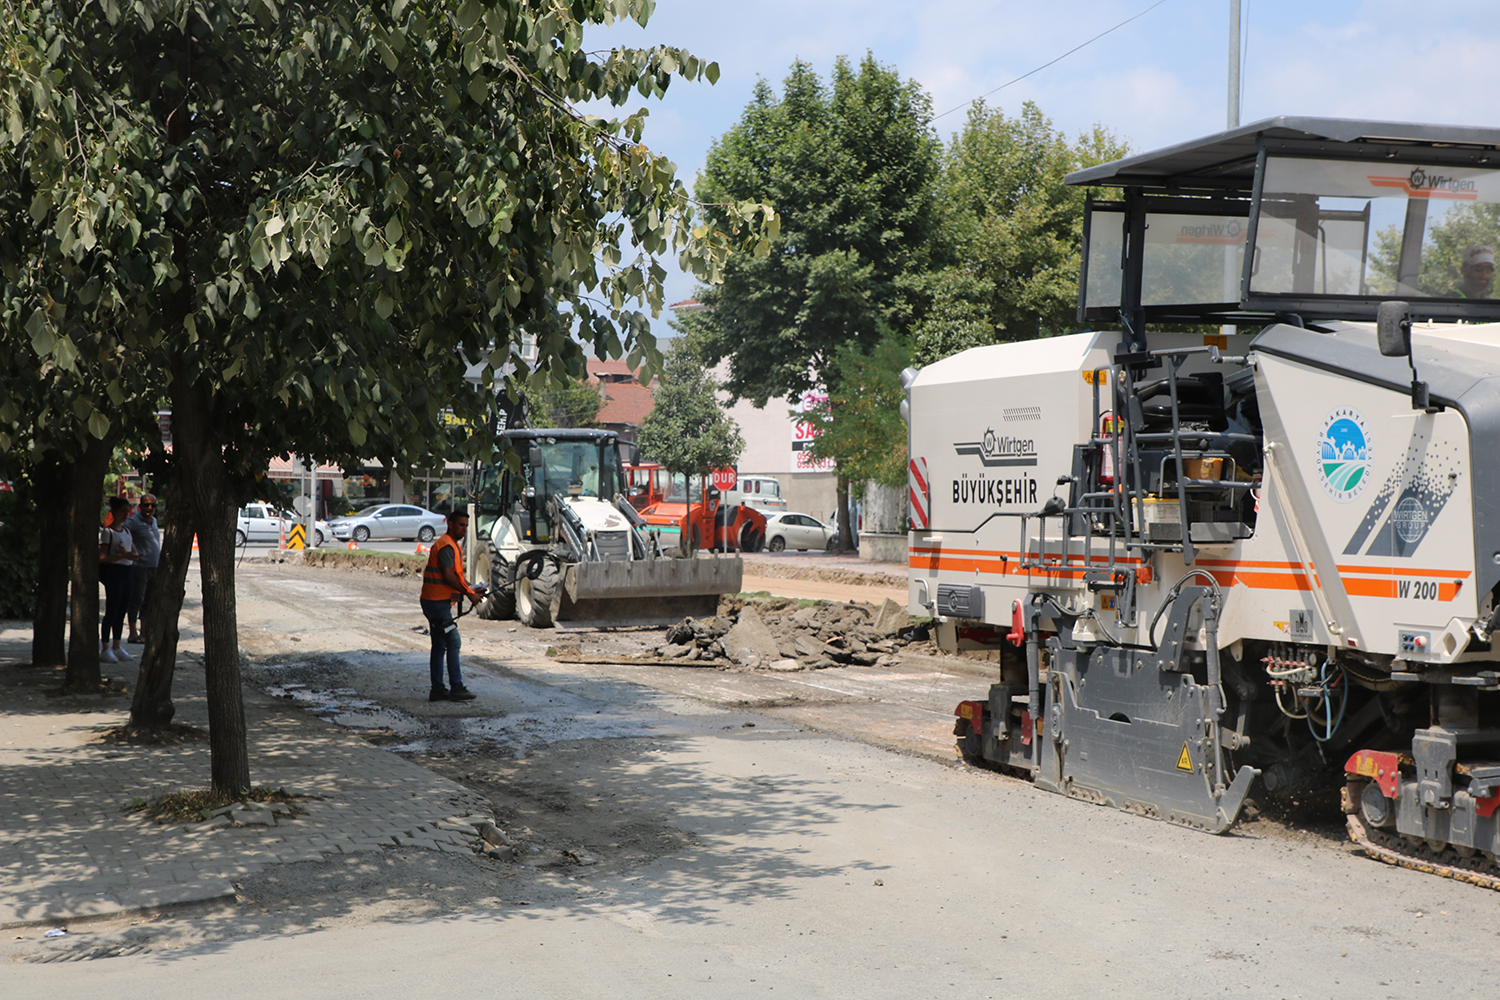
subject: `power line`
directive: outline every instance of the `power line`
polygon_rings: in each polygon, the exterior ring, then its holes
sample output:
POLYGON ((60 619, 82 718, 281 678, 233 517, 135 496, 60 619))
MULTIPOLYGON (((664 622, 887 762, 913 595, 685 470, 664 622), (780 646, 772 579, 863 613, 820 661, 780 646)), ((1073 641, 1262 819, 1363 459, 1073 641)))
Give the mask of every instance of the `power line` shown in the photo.
MULTIPOLYGON (((1050 61, 974 99, 982 100, 1049 67, 1135 20, 1140 18, 1168 1, 1158 0, 1154 4, 1137 14, 1121 22, 1091 38, 1050 61)), ((934 116, 934 121, 971 105, 972 101, 934 116)))

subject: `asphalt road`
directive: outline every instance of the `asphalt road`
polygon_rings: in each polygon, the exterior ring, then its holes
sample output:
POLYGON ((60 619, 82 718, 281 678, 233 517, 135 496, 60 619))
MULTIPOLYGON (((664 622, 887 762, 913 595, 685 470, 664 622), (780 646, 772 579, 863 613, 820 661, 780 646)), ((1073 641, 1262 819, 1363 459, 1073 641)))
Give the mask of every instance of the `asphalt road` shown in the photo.
POLYGON ((464 707, 425 703, 425 637, 412 630, 415 580, 247 563, 239 572, 242 636, 255 676, 309 677, 344 693, 324 714, 395 734, 413 757, 473 778, 504 773, 515 812, 506 822, 579 837, 605 857, 597 867, 471 875, 412 867, 360 874, 358 905, 319 895, 319 874, 333 863, 303 865, 275 920, 257 919, 256 930, 195 941, 184 928, 178 943, 104 961, 0 966, 0 994, 8 996, 261 996, 268 990, 312 997, 1019 997, 1199 998, 1207 996, 1409 998, 1494 996, 1488 968, 1500 925, 1496 893, 1370 862, 1333 837, 1253 823, 1218 838, 1043 793, 1018 780, 957 765, 945 745, 953 692, 983 688, 982 670, 918 661, 892 668, 778 675, 549 660, 546 646, 572 641, 599 660, 640 637, 558 635, 464 618, 466 669, 480 700, 464 707), (634 864, 614 863, 627 829, 676 833, 634 864), (451 742, 435 750, 421 734, 448 734, 451 742))

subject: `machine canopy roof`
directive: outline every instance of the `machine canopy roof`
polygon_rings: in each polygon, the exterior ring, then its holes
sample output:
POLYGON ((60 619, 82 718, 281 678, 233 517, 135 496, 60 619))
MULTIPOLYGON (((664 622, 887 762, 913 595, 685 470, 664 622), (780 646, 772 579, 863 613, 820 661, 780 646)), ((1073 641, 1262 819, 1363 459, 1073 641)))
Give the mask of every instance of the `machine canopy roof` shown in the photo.
POLYGON ((1274 148, 1283 146, 1305 153, 1323 153, 1331 157, 1383 159, 1404 158, 1446 162, 1453 158, 1443 152, 1456 152, 1458 162, 1475 164, 1500 163, 1500 128, 1381 122, 1347 119, 1283 116, 1260 121, 1242 127, 1070 173, 1065 178, 1066 184, 1129 187, 1237 190, 1250 192, 1258 150, 1262 140, 1274 148))

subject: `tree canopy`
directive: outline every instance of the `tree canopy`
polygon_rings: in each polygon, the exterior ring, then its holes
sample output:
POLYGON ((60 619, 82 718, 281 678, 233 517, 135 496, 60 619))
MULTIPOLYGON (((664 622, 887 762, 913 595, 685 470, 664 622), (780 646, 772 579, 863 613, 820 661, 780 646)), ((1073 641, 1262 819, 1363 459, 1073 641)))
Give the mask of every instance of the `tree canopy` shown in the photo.
POLYGON ((0 423, 6 446, 46 451, 65 439, 105 441, 133 406, 170 399, 183 506, 201 536, 211 725, 214 732, 214 785, 234 789, 247 785, 233 600, 232 516, 271 456, 292 451, 339 463, 371 458, 403 470, 462 454, 488 455, 494 442, 465 428, 486 427, 494 374, 510 364, 524 379, 535 369, 557 380, 584 376, 582 340, 602 355, 655 360, 643 310, 660 309, 667 253, 707 281, 718 277, 730 245, 759 206, 728 207, 703 226, 671 163, 641 144, 645 112, 611 120, 579 112, 580 102, 660 95, 674 77, 714 80, 717 67, 675 47, 586 53, 584 27, 627 17, 645 23, 651 0, 283 0, 3 0, 0 100, 6 125, 0 140, 0 233, 2 365, 0 423), (24 387, 51 379, 65 390, 44 400, 24 387), (524 328, 538 344, 532 364, 517 351, 524 328))
POLYGON ((1011 118, 979 101, 971 107, 963 130, 953 136, 943 153, 940 185, 941 227, 956 256, 952 266, 925 278, 926 303, 914 331, 917 361, 924 364, 972 346, 1052 335, 1074 329, 1085 191, 1062 184, 1066 173, 1124 156, 1128 148, 1099 126, 1070 142, 1031 101, 1024 104, 1019 115, 1011 118))
POLYGON ((540 427, 592 427, 597 419, 603 404, 603 399, 600 387, 587 381, 578 381, 559 388, 551 387, 527 395, 527 407, 531 424, 540 427))
POLYGON ((666 358, 659 384, 654 392, 654 408, 644 419, 637 441, 643 456, 658 463, 670 472, 704 476, 714 469, 734 464, 742 452, 744 443, 737 424, 726 412, 716 393, 717 386, 700 357, 696 343, 689 336, 673 341, 666 358))
POLYGON ((845 343, 875 344, 879 321, 898 321, 910 312, 910 295, 901 277, 927 271, 939 255, 935 205, 939 146, 930 126, 930 101, 920 87, 867 55, 856 65, 840 57, 826 86, 807 62, 795 61, 779 93, 762 80, 737 124, 713 144, 695 192, 706 202, 725 203, 751 198, 775 204, 782 226, 765 257, 734 257, 725 265, 723 284, 698 292, 706 309, 687 318, 685 325, 702 332, 706 361, 731 360, 726 390, 763 406, 770 397, 791 396, 828 380, 836 350, 845 343))
POLYGON ((833 459, 841 473, 854 483, 874 482, 891 488, 905 485, 907 478, 907 428, 898 411, 905 394, 900 382, 900 372, 911 363, 912 347, 910 337, 887 329, 868 353, 853 343, 842 347, 835 357, 836 385, 823 408, 803 414, 803 418, 814 426, 816 433, 810 448, 815 459, 833 459))

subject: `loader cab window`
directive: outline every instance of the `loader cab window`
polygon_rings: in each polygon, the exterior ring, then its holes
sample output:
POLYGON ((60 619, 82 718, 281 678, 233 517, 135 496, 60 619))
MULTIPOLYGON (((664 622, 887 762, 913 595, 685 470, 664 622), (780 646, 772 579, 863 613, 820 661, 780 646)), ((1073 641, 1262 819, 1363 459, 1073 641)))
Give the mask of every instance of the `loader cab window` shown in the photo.
POLYGON ((618 454, 612 442, 588 440, 582 441, 560 441, 540 442, 541 464, 532 468, 532 481, 540 502, 555 496, 568 496, 576 486, 582 496, 610 499, 622 491, 618 454))
POLYGON ((476 510, 475 529, 476 536, 481 539, 490 539, 496 521, 509 514, 515 498, 513 494, 513 476, 503 464, 480 468, 477 489, 473 499, 476 510))
POLYGON ((1325 297, 1364 297, 1457 302, 1500 299, 1494 279, 1494 254, 1500 247, 1500 170, 1373 160, 1349 161, 1273 156, 1267 158, 1254 237, 1254 261, 1248 281, 1253 308, 1325 297))

